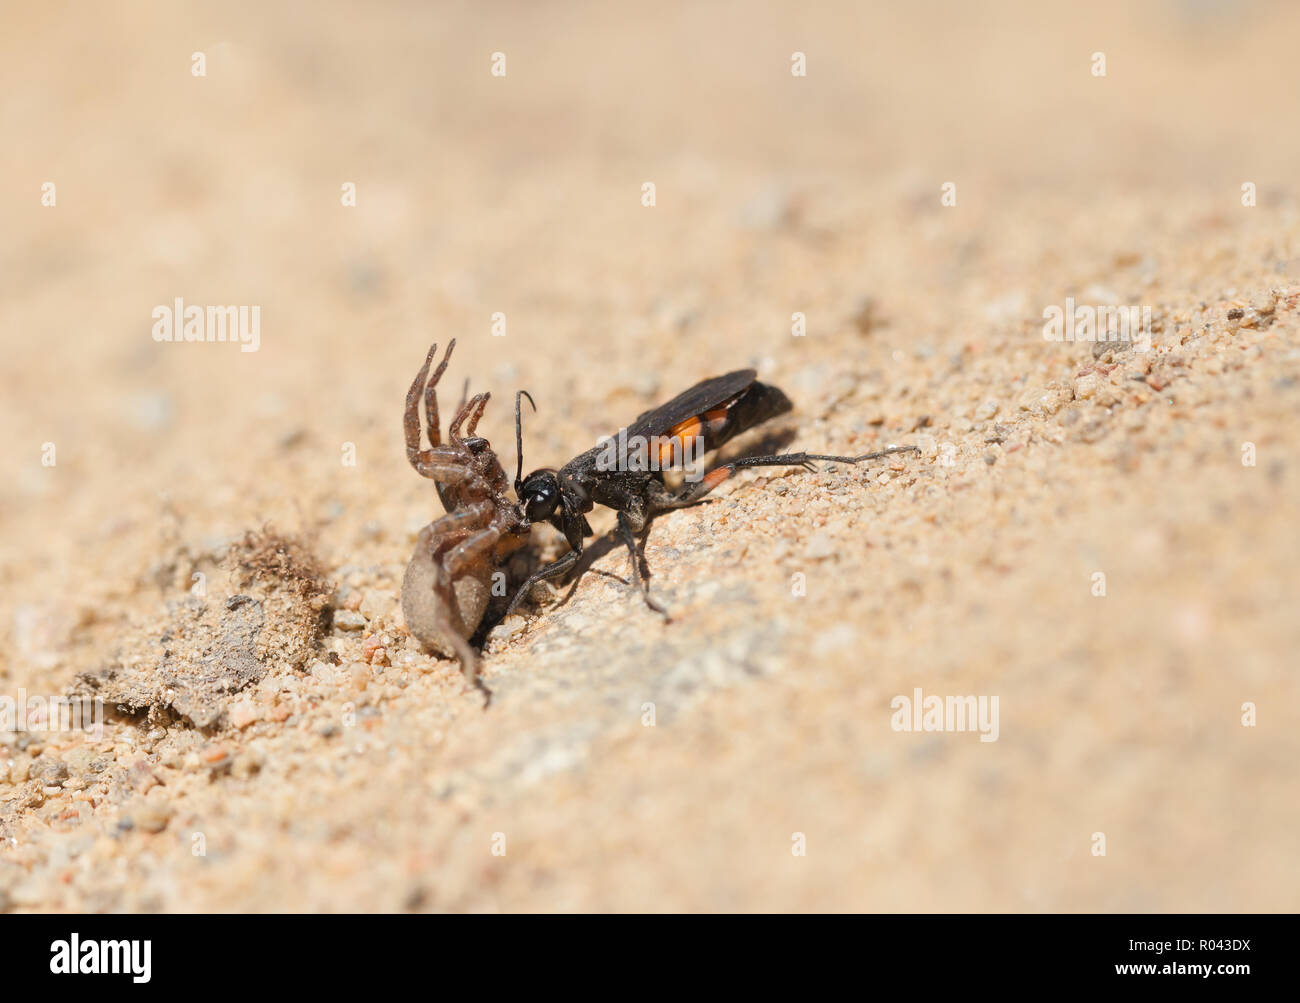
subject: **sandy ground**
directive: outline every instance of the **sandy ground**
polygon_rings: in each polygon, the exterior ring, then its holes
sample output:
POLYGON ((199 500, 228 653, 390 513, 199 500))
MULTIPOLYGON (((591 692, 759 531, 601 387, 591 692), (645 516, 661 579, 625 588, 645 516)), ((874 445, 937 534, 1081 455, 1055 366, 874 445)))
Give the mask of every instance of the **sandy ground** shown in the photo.
MULTIPOLYGON (((1188 1, 1045 13, 1043 5, 743 5, 400 5, 128 4, 120 14, 34 4, 7 13, 0 98, 0 330, 4 357, 0 575, 0 696, 58 696, 98 678, 112 697, 101 734, 23 728, 0 736, 0 910, 1293 910, 1300 899, 1295 591, 1300 507, 1300 147, 1295 5, 1188 1), (630 592, 626 555, 607 543, 577 585, 490 634, 483 660, 490 710, 450 662, 423 654, 403 630, 397 593, 416 532, 441 511, 431 487, 407 466, 399 427, 403 395, 431 340, 459 343, 447 384, 494 392, 482 428, 513 471, 511 394, 526 386, 540 407, 524 428, 527 466, 559 465, 641 411, 704 377, 750 365, 791 395, 790 447, 839 453, 910 442, 921 454, 853 469, 743 474, 703 506, 658 519, 646 549, 666 624, 630 592), (1150 308, 1151 350, 1106 352, 1043 339, 1043 310, 1067 299, 1150 308), (259 348, 153 341, 151 310, 175 300, 260 306, 259 348), (998 698, 998 734, 896 731, 890 701, 922 694, 998 698), (317 638, 300 590, 240 543, 269 525, 319 560, 327 624, 317 638), (183 658, 208 688, 177 697, 170 673, 183 658), (251 587, 269 618, 262 631, 230 597, 251 587)), ((555 532, 537 529, 527 561, 561 553, 555 532)))

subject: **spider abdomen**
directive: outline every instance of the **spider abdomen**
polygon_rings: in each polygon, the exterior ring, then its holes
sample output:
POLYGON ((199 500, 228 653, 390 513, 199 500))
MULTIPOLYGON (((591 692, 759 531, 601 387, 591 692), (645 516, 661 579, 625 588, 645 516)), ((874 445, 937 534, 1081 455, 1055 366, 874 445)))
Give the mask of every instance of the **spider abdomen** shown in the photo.
POLYGON ((458 645, 446 635, 448 629, 456 631, 462 642, 470 637, 478 627, 489 602, 493 567, 485 562, 468 567, 450 586, 455 602, 446 604, 435 587, 440 570, 434 565, 429 544, 430 529, 426 527, 422 532, 405 572, 401 594, 402 611, 409 633, 430 650, 445 657, 457 657, 458 645))

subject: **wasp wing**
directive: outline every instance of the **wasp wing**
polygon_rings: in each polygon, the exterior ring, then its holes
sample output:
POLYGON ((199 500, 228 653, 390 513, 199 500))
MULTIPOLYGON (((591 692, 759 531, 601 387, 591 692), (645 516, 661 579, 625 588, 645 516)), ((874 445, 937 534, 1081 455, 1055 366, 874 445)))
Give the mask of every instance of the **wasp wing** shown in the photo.
POLYGON ((627 429, 628 438, 637 435, 645 437, 668 434, 673 427, 686 420, 722 406, 755 383, 756 371, 752 369, 745 369, 701 381, 664 404, 642 413, 627 429))
POLYGON ((680 466, 689 450, 700 456, 719 447, 736 435, 790 409, 791 402, 779 389, 756 381, 754 370, 748 368, 702 381, 666 403, 641 414, 621 436, 615 436, 619 470, 659 471, 680 466))

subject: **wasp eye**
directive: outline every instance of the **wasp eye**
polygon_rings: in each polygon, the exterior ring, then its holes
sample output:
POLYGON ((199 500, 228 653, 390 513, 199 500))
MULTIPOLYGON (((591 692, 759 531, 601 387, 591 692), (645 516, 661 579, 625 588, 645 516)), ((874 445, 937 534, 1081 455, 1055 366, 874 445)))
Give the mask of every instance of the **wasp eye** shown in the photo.
POLYGON ((554 481, 553 477, 543 476, 531 477, 524 483, 523 488, 525 514, 530 522, 546 520, 552 515, 559 501, 558 485, 554 481))

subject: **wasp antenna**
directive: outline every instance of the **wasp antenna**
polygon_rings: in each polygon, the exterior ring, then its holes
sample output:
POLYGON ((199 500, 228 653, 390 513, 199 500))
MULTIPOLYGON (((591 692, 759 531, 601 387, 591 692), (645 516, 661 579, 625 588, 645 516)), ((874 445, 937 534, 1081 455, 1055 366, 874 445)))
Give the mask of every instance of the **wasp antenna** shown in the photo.
POLYGON ((522 448, 521 397, 527 397, 536 413, 536 406, 530 394, 524 390, 518 390, 516 396, 516 434, 517 456, 517 472, 515 482, 516 495, 522 500, 522 471, 523 467, 522 448))

